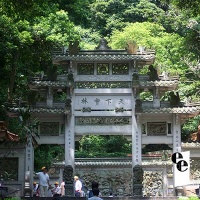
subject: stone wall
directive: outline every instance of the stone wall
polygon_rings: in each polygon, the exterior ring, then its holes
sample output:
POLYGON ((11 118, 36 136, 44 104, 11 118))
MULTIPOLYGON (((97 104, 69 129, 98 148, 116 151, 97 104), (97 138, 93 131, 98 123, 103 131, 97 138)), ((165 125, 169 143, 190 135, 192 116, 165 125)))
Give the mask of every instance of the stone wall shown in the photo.
MULTIPOLYGON (((132 196, 132 187, 133 183, 132 176, 132 163, 130 158, 97 158, 93 159, 76 159, 75 166, 75 171, 74 175, 78 175, 83 182, 87 189, 91 189, 91 182, 95 180, 95 181, 99 182, 99 187, 103 196, 109 196, 110 191, 111 192, 118 197, 123 196, 132 196)), ((169 160, 163 161, 159 158, 148 157, 150 158, 143 159, 142 166, 144 171, 143 186, 143 196, 150 197, 167 197, 175 195, 173 185, 172 162, 169 160)), ((191 181, 195 181, 199 176, 199 171, 196 163, 196 159, 195 162, 190 166, 192 167, 191 172, 191 181)), ((195 189, 197 188, 197 184, 192 186, 184 187, 184 195, 195 195, 195 189)), ((51 174, 51 182, 56 181, 62 181, 62 171, 59 175, 51 174)), ((58 174, 58 172, 61 167, 61 172, 64 165, 63 162, 54 165, 55 170, 58 174)))
MULTIPOLYGON (((103 196, 109 196, 110 192, 117 196, 132 196, 133 192, 132 185, 133 187, 132 170, 132 163, 130 158, 110 158, 108 159, 76 159, 75 166, 75 175, 78 175, 83 181, 85 186, 89 189, 91 188, 91 182, 95 180, 95 181, 99 182, 99 187, 103 196)), ((172 176, 171 171, 172 165, 170 161, 164 161, 157 159, 151 158, 143 162, 144 177, 143 184, 143 196, 150 197, 159 197, 168 196, 174 194, 168 194, 170 193, 169 189, 172 184, 172 176)))
POLYGON ((88 167, 90 168, 86 168, 76 167, 76 174, 83 179, 84 183, 86 187, 91 188, 91 182, 95 180, 96 181, 98 182, 100 186, 99 187, 101 192, 103 196, 108 196, 110 192, 118 196, 131 196, 132 194, 132 172, 131 168, 128 168, 124 166, 119 168, 119 167, 116 168, 108 166, 107 167, 99 166, 101 167, 93 166, 88 167))

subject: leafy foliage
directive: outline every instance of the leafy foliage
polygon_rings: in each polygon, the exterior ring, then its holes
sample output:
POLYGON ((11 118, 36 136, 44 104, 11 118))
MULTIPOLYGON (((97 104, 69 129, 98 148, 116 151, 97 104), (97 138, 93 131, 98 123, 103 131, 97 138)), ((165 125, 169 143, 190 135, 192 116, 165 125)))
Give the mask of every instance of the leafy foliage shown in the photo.
MULTIPOLYGON (((187 200, 198 200, 200 198, 196 196, 190 196, 192 197, 188 197, 187 196, 187 200)), ((186 198, 184 197, 180 197, 177 199, 181 200, 185 200, 186 198)))
POLYGON ((111 37, 111 46, 116 49, 117 48, 125 48, 128 41, 132 41, 136 42, 140 46, 145 46, 146 49, 156 49, 156 60, 155 64, 162 74, 163 71, 167 71, 174 75, 180 74, 185 74, 185 70, 188 69, 186 65, 182 60, 183 55, 187 52, 184 46, 184 42, 185 42, 184 38, 174 33, 172 34, 165 32, 165 28, 160 25, 154 23, 146 22, 141 23, 135 22, 137 23, 129 24, 121 31, 114 31, 111 37))
POLYGON ((46 145, 44 144, 39 146, 35 149, 34 162, 34 167, 35 171, 40 171, 42 166, 46 166, 48 168, 55 162, 59 161, 63 161, 64 159, 64 151, 63 147, 62 147, 58 145, 46 145))
POLYGON ((108 157, 124 156, 131 152, 131 146, 129 142, 122 136, 103 136, 92 135, 88 136, 84 136, 80 141, 80 144, 78 152, 76 152, 76 157, 105 157, 110 156, 108 157))
POLYGON ((196 15, 200 13, 199 2, 198 0, 167 0, 169 4, 170 3, 171 3, 177 6, 181 9, 185 10, 189 10, 193 15, 196 15))

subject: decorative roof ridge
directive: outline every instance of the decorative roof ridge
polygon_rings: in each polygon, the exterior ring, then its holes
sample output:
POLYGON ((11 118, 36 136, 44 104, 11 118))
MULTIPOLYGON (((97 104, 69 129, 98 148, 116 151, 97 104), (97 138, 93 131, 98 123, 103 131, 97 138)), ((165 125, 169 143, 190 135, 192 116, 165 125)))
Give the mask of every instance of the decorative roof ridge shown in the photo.
POLYGON ((49 109, 47 110, 55 109, 59 109, 63 110, 63 107, 57 107, 59 106, 51 107, 46 107, 48 106, 44 107, 46 106, 40 106, 42 107, 36 106, 38 107, 31 107, 30 110, 39 109, 49 109))
MULTIPOLYGON (((51 113, 67 114, 69 114, 71 113, 71 110, 66 108, 60 107, 31 107, 30 109, 30 113, 31 112, 45 113, 43 112, 51 113)), ((19 110, 20 109, 24 108, 22 107, 8 107, 8 111, 11 112, 17 113, 19 110)))
POLYGON ((164 107, 158 108, 154 108, 142 107, 141 111, 138 112, 142 113, 158 113, 156 114, 161 113, 173 113, 178 114, 185 113, 183 114, 187 113, 188 114, 193 113, 200 112, 200 106, 195 106, 197 107, 178 107, 174 108, 176 107, 171 108, 167 107, 169 108, 164 107))
POLYGON ((33 80, 28 83, 42 83, 40 82, 44 83, 42 82, 52 83, 65 82, 67 82, 67 79, 66 81, 60 80, 53 81, 49 80, 44 80, 40 79, 42 80, 33 80))
MULTIPOLYGON (((177 80, 165 80, 153 81, 143 80, 139 80, 139 81, 136 85, 139 83, 139 85, 144 86, 149 86, 147 85, 152 86, 165 86, 172 85, 176 85, 180 82, 177 80)), ((134 85, 135 85, 134 81, 133 84, 134 85)))
POLYGON ((78 55, 55 55, 54 54, 53 59, 65 60, 82 61, 93 61, 110 60, 121 60, 121 61, 125 60, 129 60, 133 59, 138 60, 145 60, 143 61, 150 60, 154 60, 155 58, 155 54, 151 53, 147 54, 90 54, 84 55, 86 54, 78 55))
MULTIPOLYGON (((114 161, 110 160, 112 161, 106 161, 102 160, 101 162, 101 160, 97 161, 76 161, 75 159, 75 165, 78 166, 97 166, 101 165, 102 167, 102 165, 113 166, 120 166, 124 165, 128 166, 132 166, 132 160, 114 161)), ((171 160, 164 161, 156 159, 154 160, 150 159, 152 160, 146 161, 142 161, 142 166, 149 166, 153 165, 153 166, 157 165, 159 166, 172 165, 172 164, 171 160)), ((59 163, 55 163, 52 165, 57 166, 63 167, 65 166, 65 162, 61 162, 59 163)))
POLYGON ((36 80, 38 81, 33 81, 29 82, 30 87, 31 85, 40 86, 63 86, 63 87, 71 85, 68 83, 70 82, 66 80, 66 81, 61 80, 53 81, 44 81, 42 80, 40 81, 36 80))
POLYGON ((47 108, 42 107, 44 108, 31 108, 31 112, 44 113, 44 112, 48 113, 52 113, 65 114, 70 114, 71 112, 71 110, 70 109, 66 109, 65 107, 65 109, 60 107, 54 107, 50 108, 46 107, 47 108))
POLYGON ((19 135, 12 133, 9 131, 7 131, 7 136, 9 140, 14 141, 19 141, 19 135))
POLYGON ((179 80, 177 79, 172 80, 170 79, 164 79, 166 80, 159 79, 161 80, 149 81, 146 82, 150 82, 156 83, 165 82, 179 82, 179 80))
MULTIPOLYGON (((131 54, 124 53, 122 54, 118 54, 116 53, 120 51, 116 51, 115 55, 113 51, 112 55, 111 53, 107 54, 100 52, 102 53, 96 54, 91 54, 93 53, 88 54, 84 53, 85 54, 68 55, 70 54, 58 55, 53 55, 53 57, 70 57, 74 58, 79 57, 92 57, 96 56, 100 57, 115 56, 121 56, 130 57, 141 56, 139 57, 153 55, 155 56, 155 52, 150 51, 142 54, 141 53, 131 54)), ((95 52, 94 49, 93 51, 95 52)), ((110 52, 109 50, 108 52, 110 52)))
POLYGON ((196 147, 200 148, 200 143, 196 142, 182 142, 181 145, 181 147, 187 147, 196 148, 196 147))
POLYGON ((0 141, 5 140, 5 141, 18 142, 20 138, 18 137, 20 136, 9 131, 8 130, 6 125, 8 124, 4 121, 0 121, 0 141))

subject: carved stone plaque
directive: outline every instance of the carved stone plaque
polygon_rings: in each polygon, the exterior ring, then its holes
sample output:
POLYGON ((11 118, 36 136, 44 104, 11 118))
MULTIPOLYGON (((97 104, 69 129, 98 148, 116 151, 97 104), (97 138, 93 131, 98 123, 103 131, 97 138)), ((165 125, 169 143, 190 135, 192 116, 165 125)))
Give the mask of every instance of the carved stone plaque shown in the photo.
POLYGON ((123 107, 125 109, 132 109, 132 105, 131 96, 121 96, 100 96, 98 95, 90 96, 84 95, 86 96, 76 96, 75 101, 75 109, 77 109, 81 110, 86 107, 90 107, 93 111, 94 110, 114 109, 123 107))
POLYGON ((166 122, 148 122, 147 125, 147 134, 150 136, 155 136, 166 135, 167 133, 167 126, 166 122))
POLYGON ((131 123, 131 118, 127 117, 76 117, 75 122, 76 125, 126 125, 131 123))
POLYGON ((40 134, 43 135, 55 136, 59 135, 59 122, 42 122, 40 125, 40 134))

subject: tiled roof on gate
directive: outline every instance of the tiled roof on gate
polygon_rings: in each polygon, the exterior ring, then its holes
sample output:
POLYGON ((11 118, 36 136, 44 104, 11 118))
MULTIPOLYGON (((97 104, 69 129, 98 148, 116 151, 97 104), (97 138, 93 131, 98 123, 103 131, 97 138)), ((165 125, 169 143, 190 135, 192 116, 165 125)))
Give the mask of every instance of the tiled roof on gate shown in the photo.
MULTIPOLYGON (((61 108, 51 107, 53 108, 30 108, 30 112, 35 113, 42 113, 57 114, 70 114, 71 112, 71 111, 67 109, 61 108)), ((9 107, 8 110, 9 112, 13 112, 16 113, 22 108, 14 107, 9 107)))
POLYGON ((62 114, 70 114, 70 110, 65 109, 61 108, 31 108, 31 112, 34 113, 47 113, 62 114))
POLYGON ((19 136, 16 134, 12 133, 8 131, 7 132, 7 138, 11 141, 19 141, 19 136))
POLYGON ((188 148, 186 147, 191 148, 200 148, 200 143, 196 142, 189 142, 183 143, 182 141, 181 146, 181 147, 185 148, 184 147, 188 148))
MULTIPOLYGON (((110 159, 110 161, 101 159, 98 160, 100 161, 94 160, 92 162, 92 158, 91 161, 82 161, 84 160, 77 161, 77 159, 76 158, 75 164, 78 168, 80 166, 84 167, 84 166, 86 167, 91 166, 89 167, 96 166, 110 166, 110 167, 114 166, 123 167, 127 166, 128 167, 132 166, 132 162, 133 161, 120 158, 117 162, 117 160, 110 159)), ((147 161, 149 160, 142 161, 142 165, 144 166, 155 165, 159 166, 170 165, 172 164, 171 160, 165 161, 164 161, 157 159, 150 159, 152 160, 147 161)), ((58 162, 53 164, 55 166, 63 167, 65 166, 65 162, 58 162)))
POLYGON ((146 87, 151 86, 162 86, 166 87, 179 85, 178 84, 178 80, 161 80, 157 81, 143 81, 141 82, 140 80, 139 85, 145 87, 143 86, 148 86, 146 87))
POLYGON ((10 141, 19 141, 19 136, 17 134, 11 133, 11 132, 7 130, 6 123, 7 122, 1 121, 0 122, 0 142, 1 140, 5 141, 3 140, 10 141))
POLYGON ((33 81, 29 83, 29 85, 33 85, 37 87, 39 86, 40 87, 50 86, 55 87, 65 87, 69 86, 69 83, 66 81, 33 81))
POLYGON ((144 61, 153 60, 155 59, 155 55, 152 53, 150 54, 114 54, 100 54, 96 55, 92 54, 72 55, 59 55, 53 56, 53 59, 65 60, 80 61, 91 61, 112 60, 110 61, 115 60, 139 60, 144 61))
MULTIPOLYGON (((78 166, 103 166, 101 165, 106 166, 132 166, 132 161, 109 161, 111 162, 107 161, 94 162, 90 161, 92 162, 87 161, 89 162, 75 162, 75 165, 78 166)), ((157 160, 152 160, 150 161, 143 161, 142 164, 143 166, 148 165, 171 165, 171 161, 167 161, 157 160)))
POLYGON ((185 114, 200 112, 200 106, 195 106, 197 107, 181 107, 165 108, 144 108, 142 109, 142 113, 172 113, 177 114, 175 113, 179 114, 183 113, 185 114))

